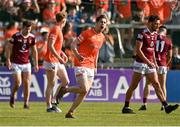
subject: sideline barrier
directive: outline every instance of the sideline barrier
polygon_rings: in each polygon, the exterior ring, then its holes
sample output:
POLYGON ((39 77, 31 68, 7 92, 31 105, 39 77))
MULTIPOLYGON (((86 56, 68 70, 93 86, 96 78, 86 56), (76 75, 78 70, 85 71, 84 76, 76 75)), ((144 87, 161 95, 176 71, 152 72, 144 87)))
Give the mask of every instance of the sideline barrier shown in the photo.
MULTIPOLYGON (((88 94, 85 101, 98 102, 102 101, 103 102, 109 101, 110 102, 124 102, 125 94, 130 84, 131 79, 132 71, 131 69, 114 69, 110 70, 104 69, 100 69, 96 75, 94 81, 93 85, 88 94)), ((44 69, 40 69, 38 73, 33 72, 32 77, 32 82, 30 90, 30 101, 45 101, 45 89, 47 84, 47 80, 44 69)), ((0 101, 9 101, 9 98, 11 94, 12 83, 13 83, 11 72, 9 71, 4 67, 0 67, 0 101)), ((177 72, 171 71, 168 75, 168 81, 167 81, 169 85, 167 86, 168 92, 168 100, 172 102, 174 101, 179 102, 180 98, 180 94, 178 95, 176 94, 180 92, 180 87, 176 84, 180 79, 178 79, 180 73, 179 71, 177 72), (174 82, 171 81, 173 80, 174 82)), ((142 93, 145 82, 145 78, 143 78, 140 83, 140 84, 133 94, 132 101, 135 102, 142 102, 142 93)), ((68 68, 70 69, 67 69, 70 80, 70 84, 73 85, 77 85, 76 82, 74 75, 74 71, 72 68, 68 68)), ((148 101, 151 102, 159 102, 153 88, 151 88, 149 99, 148 101)), ((75 99, 76 95, 67 93, 64 98, 64 101, 72 101, 75 99)), ((23 101, 22 85, 18 92, 17 99, 17 101, 23 101)), ((57 87, 60 82, 59 80, 54 87, 57 87)))

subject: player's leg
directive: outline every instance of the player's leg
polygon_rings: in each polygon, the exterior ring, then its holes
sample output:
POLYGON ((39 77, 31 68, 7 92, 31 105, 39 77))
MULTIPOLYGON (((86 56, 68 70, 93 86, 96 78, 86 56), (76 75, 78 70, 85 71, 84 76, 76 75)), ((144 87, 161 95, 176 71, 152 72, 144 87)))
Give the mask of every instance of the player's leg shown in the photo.
POLYGON ((54 112, 51 110, 52 106, 51 102, 53 101, 51 101, 52 97, 51 99, 52 96, 51 95, 53 91, 53 88, 55 84, 57 79, 56 78, 56 70, 46 70, 47 80, 48 82, 46 90, 46 100, 47 108, 47 112, 52 112, 50 111, 54 112))
POLYGON ((75 71, 76 78, 77 82, 79 85, 79 87, 71 87, 67 88, 67 91, 70 92, 78 93, 78 96, 77 97, 73 103, 71 107, 65 117, 67 118, 71 118, 74 116, 72 115, 75 110, 82 102, 86 96, 88 92, 92 85, 94 77, 94 69, 82 68, 76 68, 75 71))
POLYGON ((158 77, 156 72, 152 73, 150 73, 146 75, 147 78, 152 84, 158 97, 162 104, 165 108, 165 112, 167 113, 171 113, 172 111, 177 109, 179 105, 178 104, 172 105, 168 105, 168 104, 165 97, 160 85, 159 80, 158 82, 158 77))
POLYGON ((161 88, 164 94, 165 98, 167 97, 166 90, 166 75, 168 74, 158 74, 158 76, 161 88))
POLYGON ((24 107, 25 109, 29 109, 29 103, 30 91, 31 77, 31 72, 22 72, 22 76, 23 86, 24 102, 24 107))
POLYGON ((150 88, 151 82, 150 84, 149 80, 146 79, 146 82, 143 93, 143 103, 139 110, 147 110, 147 98, 149 94, 150 90, 150 88))
POLYGON ((13 75, 12 73, 13 78, 13 82, 14 82, 11 95, 10 98, 10 104, 9 102, 10 106, 10 107, 14 108, 15 107, 14 102, 15 104, 15 98, 17 94, 17 92, 22 82, 21 71, 19 68, 17 64, 12 64, 13 73, 12 71, 13 75))
POLYGON ((55 97, 58 104, 60 98, 60 100, 61 100, 63 96, 67 91, 66 92, 66 87, 67 87, 70 81, 69 80, 67 72, 65 66, 63 64, 59 64, 58 66, 57 75, 58 77, 61 81, 61 85, 59 85, 56 91, 54 97, 55 97))
POLYGON ((89 80, 87 76, 88 75, 84 75, 77 81, 80 86, 79 89, 70 89, 68 90, 80 93, 78 94, 76 99, 74 101, 68 112, 65 117, 68 118, 73 118, 73 114, 76 108, 82 103, 88 92, 92 84, 93 80, 89 80))
POLYGON ((62 111, 59 107, 58 109, 59 99, 61 100, 63 96, 66 92, 66 88, 70 81, 69 80, 67 72, 65 66, 61 64, 60 67, 56 68, 58 69, 57 71, 57 75, 58 77, 61 81, 61 85, 59 85, 55 92, 54 96, 52 98, 52 104, 53 104, 52 108, 57 112, 62 112, 62 111))
POLYGON ((22 74, 23 89, 24 99, 24 107, 25 109, 29 109, 29 103, 30 91, 31 77, 31 64, 30 63, 28 64, 24 64, 21 66, 22 74))
POLYGON ((155 72, 147 74, 146 75, 147 79, 151 82, 154 88, 157 95, 161 102, 167 101, 166 100, 164 94, 162 90, 159 82, 157 73, 155 72))
MULTIPOLYGON (((75 71, 76 80, 77 82, 81 82, 81 84, 87 84, 86 85, 85 87, 88 87, 88 83, 87 83, 88 81, 91 82, 91 79, 93 82, 94 74, 94 69, 91 69, 83 67, 76 67, 74 71, 75 71)), ((84 85, 82 85, 83 87, 79 86, 73 86, 66 88, 66 92, 70 92, 79 94, 80 93, 84 93, 84 87, 84 85)), ((89 83, 91 85, 93 84, 89 83)))
POLYGON ((133 110, 129 108, 129 106, 130 100, 135 89, 137 88, 138 84, 142 77, 142 74, 137 72, 134 72, 132 76, 132 78, 130 86, 126 93, 125 103, 123 109, 122 108, 122 113, 133 113, 133 110))
MULTIPOLYGON (((164 94, 165 98, 167 98, 166 89, 166 77, 167 73, 163 73, 165 74, 158 74, 158 78, 160 83, 161 88, 164 94)), ((162 106, 161 109, 162 111, 164 108, 164 106, 162 106)))
POLYGON ((57 80, 57 76, 56 78, 57 72, 57 63, 51 63, 46 61, 45 60, 43 64, 46 72, 47 80, 46 96, 46 100, 47 110, 45 111, 50 112, 56 112, 56 111, 53 107, 51 103, 52 101, 52 95, 54 86, 57 80))

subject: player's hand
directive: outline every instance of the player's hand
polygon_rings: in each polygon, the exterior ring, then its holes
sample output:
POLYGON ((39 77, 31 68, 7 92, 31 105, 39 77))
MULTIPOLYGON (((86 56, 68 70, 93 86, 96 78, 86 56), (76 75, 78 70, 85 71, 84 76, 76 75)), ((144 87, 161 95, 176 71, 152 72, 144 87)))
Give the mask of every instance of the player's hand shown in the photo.
POLYGON ((34 69, 36 73, 37 72, 39 71, 39 66, 37 64, 34 69))
POLYGON ((156 63, 156 69, 159 69, 159 67, 156 63))
POLYGON ((68 58, 67 55, 63 51, 60 53, 60 56, 62 58, 62 60, 60 60, 60 63, 63 62, 63 64, 67 63, 68 62, 68 58), (62 61, 63 60, 63 61, 62 61))
POLYGON ((97 68, 94 69, 94 74, 97 74, 97 68))
POLYGON ((149 61, 148 66, 151 68, 156 68, 156 65, 154 63, 150 62, 149 61))
POLYGON ((63 64, 67 63, 63 60, 65 59, 59 58, 59 62, 62 64, 63 64))
POLYGON ((10 61, 6 61, 6 65, 9 70, 13 69, 12 68, 12 65, 10 61))
POLYGON ((66 64, 68 61, 68 57, 64 54, 64 56, 62 56, 63 59, 66 64))

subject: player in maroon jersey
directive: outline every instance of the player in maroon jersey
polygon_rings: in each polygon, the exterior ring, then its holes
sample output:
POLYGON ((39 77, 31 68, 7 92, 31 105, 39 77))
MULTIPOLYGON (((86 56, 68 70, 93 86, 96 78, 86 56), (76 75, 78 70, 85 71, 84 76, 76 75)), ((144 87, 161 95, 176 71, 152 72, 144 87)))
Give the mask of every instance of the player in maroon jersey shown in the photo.
POLYGON ((156 32, 159 26, 160 22, 160 20, 158 16, 151 15, 148 20, 147 28, 145 28, 142 32, 138 34, 136 41, 136 53, 137 53, 134 64, 134 72, 133 74, 131 83, 129 88, 126 93, 125 104, 122 110, 122 113, 134 113, 132 109, 129 106, 130 100, 134 90, 137 88, 138 84, 141 79, 144 74, 148 80, 152 83, 156 93, 163 106, 165 107, 165 112, 168 113, 169 113, 178 108, 179 105, 178 104, 174 105, 168 105, 168 104, 159 83, 157 74, 156 69, 158 66, 155 59, 155 46, 157 39, 158 34, 156 32))
MULTIPOLYGON (((158 66, 159 66, 157 70, 159 82, 160 82, 161 88, 164 94, 165 98, 167 97, 166 90, 166 79, 168 67, 171 61, 172 57, 172 44, 171 40, 167 37, 166 38, 167 32, 167 28, 164 26, 160 26, 158 32, 159 34, 157 38, 156 46, 155 51, 156 51, 155 56, 156 54, 156 59, 158 66)), ((149 94, 150 84, 150 83, 147 79, 146 84, 144 90, 143 100, 143 104, 140 108, 139 110, 146 110, 147 108, 147 98, 149 94)), ((163 105, 161 109, 163 110, 163 105)))
POLYGON ((14 103, 15 101, 15 97, 17 93, 19 86, 20 88, 21 83, 23 83, 24 101, 24 107, 25 109, 29 109, 29 99, 30 93, 31 75, 31 66, 29 57, 30 55, 30 49, 31 49, 34 60, 35 71, 38 71, 38 62, 37 51, 35 43, 35 36, 29 32, 31 32, 32 23, 31 25, 31 22, 24 21, 23 24, 22 30, 13 35, 11 40, 10 41, 7 45, 6 50, 6 58, 7 56, 6 64, 8 68, 8 69, 12 70, 13 74, 14 84, 10 98, 10 105, 13 109, 15 107, 14 103))

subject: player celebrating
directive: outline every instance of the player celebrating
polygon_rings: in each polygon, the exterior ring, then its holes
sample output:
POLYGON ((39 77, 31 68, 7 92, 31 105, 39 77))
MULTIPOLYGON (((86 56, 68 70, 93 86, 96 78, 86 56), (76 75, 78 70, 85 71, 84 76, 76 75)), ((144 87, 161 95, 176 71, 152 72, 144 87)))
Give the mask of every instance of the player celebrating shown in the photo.
POLYGON ((79 36, 72 44, 72 49, 76 57, 75 60, 75 73, 76 79, 78 83, 81 86, 77 87, 71 87, 67 88, 63 87, 60 89, 58 97, 61 98, 62 98, 65 93, 68 92, 72 92, 78 94, 77 97, 73 103, 67 114, 64 116, 67 118, 74 118, 73 114, 75 110, 81 103, 83 101, 92 85, 94 77, 97 67, 97 60, 99 51, 102 45, 105 40, 105 37, 102 32, 106 29, 108 21, 107 16, 103 15, 101 15, 96 18, 96 22, 95 27, 92 28, 87 30, 83 31, 79 36))
POLYGON ((142 31, 142 32, 138 34, 136 41, 136 53, 137 53, 135 61, 133 67, 134 65, 134 72, 133 74, 131 83, 129 88, 126 93, 125 104, 122 110, 122 113, 134 113, 132 109, 129 106, 130 100, 134 90, 137 88, 138 84, 144 74, 146 76, 147 80, 149 80, 152 84, 158 97, 162 104, 165 108, 165 112, 168 113, 169 113, 178 108, 179 105, 178 104, 174 105, 168 105, 168 104, 165 97, 160 85, 157 74, 156 69, 158 67, 155 59, 155 46, 157 39, 158 34, 156 32, 159 26, 160 22, 160 20, 158 16, 151 15, 148 20, 147 28, 142 31))
MULTIPOLYGON (((61 12, 56 14, 56 24, 51 30, 49 34, 48 42, 47 46, 48 44, 47 52, 44 59, 44 69, 45 67, 48 83, 46 90, 46 98, 47 108, 47 112, 61 112, 61 111, 58 107, 51 104, 52 100, 52 96, 51 95, 53 91, 53 88, 56 82, 56 76, 61 80, 61 84, 63 88, 64 87, 68 84, 69 84, 69 79, 67 74, 66 69, 64 65, 67 61, 68 60, 66 55, 65 54, 62 50, 63 38, 62 29, 64 26, 66 22, 67 13, 65 12, 61 12)), ((53 98, 54 99, 56 98, 57 92, 56 92, 53 98)), ((60 84, 57 90, 58 92, 60 88, 60 84)))
MULTIPOLYGON (((166 79, 168 67, 169 63, 170 64, 172 57, 172 44, 171 40, 167 37, 167 28, 164 26, 160 26, 159 29, 159 34, 157 38, 156 46, 155 51, 156 51, 155 56, 156 54, 156 60, 159 67, 157 71, 158 73, 158 77, 161 87, 162 90, 165 97, 165 98, 167 97, 166 90, 166 79)), ((149 81, 147 81, 144 90, 143 104, 140 108, 139 110, 146 110, 147 108, 147 97, 149 93, 149 89, 150 85, 149 86, 149 81)), ((163 110, 163 105, 161 109, 163 110)))
POLYGON ((23 23, 23 27, 21 32, 17 32, 17 33, 13 35, 11 41, 7 44, 6 51, 6 56, 7 60, 6 61, 7 68, 13 71, 14 86, 12 90, 12 93, 10 99, 10 105, 13 109, 15 106, 15 97, 18 90, 21 84, 22 82, 24 86, 24 107, 25 109, 29 109, 29 99, 30 93, 31 75, 31 66, 29 58, 30 52, 30 47, 31 49, 33 58, 34 58, 35 67, 35 71, 37 72, 39 68, 38 67, 38 58, 37 51, 35 43, 35 37, 34 35, 30 33, 32 25, 31 22, 26 21, 24 22, 23 23))

